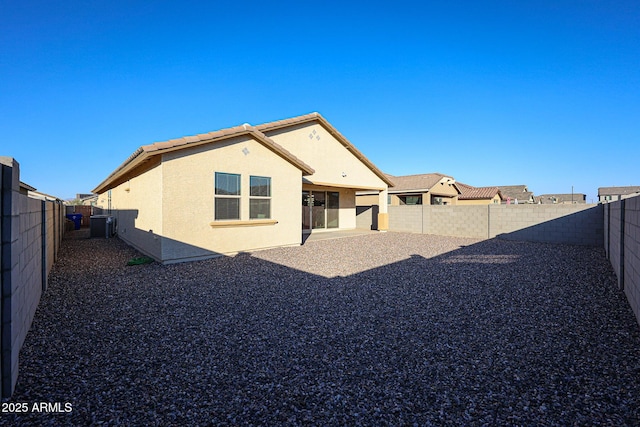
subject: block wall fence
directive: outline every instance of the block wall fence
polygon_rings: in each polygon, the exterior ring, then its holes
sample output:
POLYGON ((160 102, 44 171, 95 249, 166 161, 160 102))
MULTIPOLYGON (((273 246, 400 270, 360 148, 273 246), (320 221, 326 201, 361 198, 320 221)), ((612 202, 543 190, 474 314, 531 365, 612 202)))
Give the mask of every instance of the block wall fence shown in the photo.
POLYGON ((618 286, 625 294, 640 325, 640 196, 604 204, 604 244, 606 256, 610 261, 618 279, 618 286))
POLYGON ((389 230, 427 234, 486 239, 498 237, 511 240, 603 246, 603 218, 602 205, 537 205, 521 204, 519 205, 488 205, 454 206, 419 205, 389 206, 389 230))
POLYGON ((61 201, 48 201, 31 198, 21 192, 19 164, 14 159, 7 157, 0 157, 0 287, 1 291, 0 312, 0 373, 1 397, 5 399, 11 397, 17 380, 19 353, 30 327, 41 296, 46 289, 48 275, 57 257, 65 227, 65 208, 61 201))

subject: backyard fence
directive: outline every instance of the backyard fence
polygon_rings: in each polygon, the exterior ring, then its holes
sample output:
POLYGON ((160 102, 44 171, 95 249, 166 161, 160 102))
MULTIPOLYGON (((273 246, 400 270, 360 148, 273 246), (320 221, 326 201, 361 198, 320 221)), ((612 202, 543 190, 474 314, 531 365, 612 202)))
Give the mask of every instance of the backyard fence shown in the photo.
MULTIPOLYGON (((388 207, 389 221, 389 231, 395 231, 461 237, 487 239, 496 237, 502 239, 601 246, 603 245, 602 205, 533 205, 521 204, 519 205, 474 205, 468 206, 408 205, 388 207)), ((357 210, 358 215, 357 224, 359 228, 368 228, 375 206, 369 208, 360 206, 357 210)))
POLYGON ((101 215, 106 211, 99 207, 87 205, 70 205, 66 207, 66 214, 82 214, 80 225, 81 223, 81 227, 90 227, 90 220, 91 216, 96 215, 101 215))
POLYGON ((610 261, 618 279, 619 288, 623 290, 639 323, 640 323, 640 195, 632 198, 625 199, 604 205, 604 246, 607 257, 610 261))
POLYGON ((21 189, 19 165, 14 159, 7 157, 0 157, 0 289, 2 290, 0 308, 0 381, 2 398, 10 397, 14 389, 18 375, 18 357, 25 338, 30 327, 41 296, 46 289, 48 275, 57 256, 65 229, 65 208, 60 200, 44 200, 28 197, 26 189, 21 189))

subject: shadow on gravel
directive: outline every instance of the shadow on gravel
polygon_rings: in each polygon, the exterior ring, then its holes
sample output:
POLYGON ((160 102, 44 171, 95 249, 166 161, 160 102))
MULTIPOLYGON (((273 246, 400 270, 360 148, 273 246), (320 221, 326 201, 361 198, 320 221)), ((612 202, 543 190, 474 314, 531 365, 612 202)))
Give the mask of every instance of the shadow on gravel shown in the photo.
MULTIPOLYGON (((487 240, 430 258, 408 252, 403 260, 344 276, 324 277, 246 254, 166 267, 156 263, 126 267, 127 260, 140 255, 117 239, 66 240, 22 352, 20 377, 12 402, 69 402, 73 412, 60 414, 3 415, 0 424, 227 425, 637 425, 640 421, 640 329, 623 295, 617 290, 615 277, 600 248, 487 240)), ((374 237, 398 248, 405 236, 390 235, 374 237)), ((360 251, 366 239, 341 239, 343 245, 354 241, 352 252, 360 251)), ((316 242, 306 250, 319 251, 331 242, 316 242)), ((299 257, 299 248, 286 248, 281 253, 299 257)))

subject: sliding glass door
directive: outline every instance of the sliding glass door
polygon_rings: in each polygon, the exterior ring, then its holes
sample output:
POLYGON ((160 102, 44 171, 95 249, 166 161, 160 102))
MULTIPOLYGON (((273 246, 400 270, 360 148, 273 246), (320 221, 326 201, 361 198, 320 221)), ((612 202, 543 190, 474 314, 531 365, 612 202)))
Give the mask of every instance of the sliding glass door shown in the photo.
POLYGON ((309 231, 312 229, 327 229, 339 227, 339 192, 310 191, 302 191, 302 227, 303 231, 309 231))

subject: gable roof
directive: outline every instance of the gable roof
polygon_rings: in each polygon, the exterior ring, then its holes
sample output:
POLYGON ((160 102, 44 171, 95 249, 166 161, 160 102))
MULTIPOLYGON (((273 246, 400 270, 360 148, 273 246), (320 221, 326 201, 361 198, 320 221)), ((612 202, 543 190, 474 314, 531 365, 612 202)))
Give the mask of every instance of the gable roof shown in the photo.
POLYGON ((462 183, 458 183, 461 193, 458 197, 459 200, 472 200, 493 199, 496 195, 500 195, 500 199, 503 199, 502 195, 498 187, 475 187, 462 183))
POLYGON ((534 197, 535 203, 546 204, 551 204, 578 203, 586 203, 586 194, 580 193, 567 193, 563 194, 545 194, 534 197))
POLYGON ((264 133, 287 128, 307 123, 316 122, 322 126, 338 141, 359 160, 363 163, 377 176, 389 186, 394 186, 394 183, 380 170, 344 136, 336 129, 322 116, 319 113, 315 112, 309 114, 263 124, 256 126, 256 129, 264 133))
POLYGON ((390 193, 394 193, 410 191, 415 192, 427 192, 444 178, 450 179, 455 186, 455 180, 450 176, 439 173, 429 173, 427 174, 420 174, 400 176, 386 175, 389 180, 393 182, 393 190, 389 190, 390 193))
POLYGON ((522 200, 533 201, 533 192, 529 191, 526 185, 510 185, 508 186, 497 186, 502 194, 503 199, 511 198, 513 200, 517 199, 522 200))
POLYGON ((640 186, 619 186, 617 187, 602 187, 598 188, 598 196, 613 195, 626 195, 636 193, 640 193, 640 186))
POLYGON ((101 183, 91 192, 96 193, 101 193, 117 186, 127 176, 159 155, 177 150, 208 144, 217 143, 237 136, 249 136, 289 162, 301 170, 304 175, 311 175, 315 172, 313 168, 273 141, 253 126, 245 124, 243 125, 197 135, 184 137, 142 146, 139 148, 101 183))

